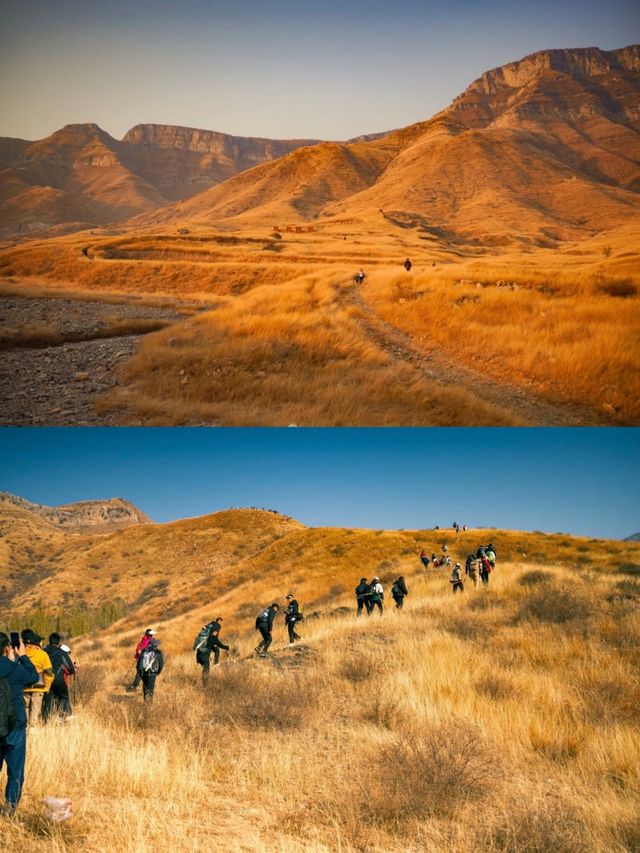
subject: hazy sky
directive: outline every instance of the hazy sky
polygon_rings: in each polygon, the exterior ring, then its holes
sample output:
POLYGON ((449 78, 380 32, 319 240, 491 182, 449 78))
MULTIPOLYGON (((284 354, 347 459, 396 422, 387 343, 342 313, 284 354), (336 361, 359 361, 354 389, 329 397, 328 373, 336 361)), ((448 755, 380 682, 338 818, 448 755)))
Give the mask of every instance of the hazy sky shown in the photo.
POLYGON ((407 529, 451 525, 454 520, 462 524, 618 538, 640 531, 640 503, 638 492, 640 429, 159 429, 25 429, 1 429, 0 488, 44 505, 117 496, 131 500, 156 521, 194 516, 234 506, 257 506, 276 509, 311 525, 407 529))
POLYGON ((541 0, 524 3, 507 0, 438 0, 322 0, 181 0, 105 0, 0 0, 0 135, 39 139, 68 123, 93 121, 118 138, 135 123, 152 122, 195 126, 248 136, 344 138, 363 133, 386 130, 426 119, 445 106, 482 72, 543 48, 598 46, 607 50, 640 41, 640 6, 636 0, 610 0, 606 2, 541 0))

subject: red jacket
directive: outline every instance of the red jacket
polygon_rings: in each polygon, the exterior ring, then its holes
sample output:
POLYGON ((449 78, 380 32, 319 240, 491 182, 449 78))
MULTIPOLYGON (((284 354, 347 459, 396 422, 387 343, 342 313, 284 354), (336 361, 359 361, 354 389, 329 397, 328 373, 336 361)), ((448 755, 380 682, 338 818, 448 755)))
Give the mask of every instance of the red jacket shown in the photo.
POLYGON ((151 641, 152 637, 145 633, 142 637, 138 644, 137 644, 134 657, 136 661, 139 659, 142 653, 147 647, 151 641))

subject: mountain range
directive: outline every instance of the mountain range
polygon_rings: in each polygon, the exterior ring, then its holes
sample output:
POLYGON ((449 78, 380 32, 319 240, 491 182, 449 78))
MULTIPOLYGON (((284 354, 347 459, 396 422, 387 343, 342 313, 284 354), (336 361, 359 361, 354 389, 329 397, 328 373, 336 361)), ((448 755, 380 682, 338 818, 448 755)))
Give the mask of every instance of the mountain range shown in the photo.
POLYGON ((271 140, 235 137, 211 131, 160 125, 137 125, 118 142, 94 124, 68 126, 39 142, 0 139, 0 227, 5 235, 60 226, 68 230, 132 218, 135 227, 225 223, 237 227, 283 221, 302 222, 331 217, 387 221, 460 240, 499 245, 513 242, 546 245, 559 240, 579 239, 630 222, 640 214, 640 45, 611 51, 589 48, 542 51, 483 74, 446 108, 431 119, 398 130, 340 143, 311 140, 271 140))

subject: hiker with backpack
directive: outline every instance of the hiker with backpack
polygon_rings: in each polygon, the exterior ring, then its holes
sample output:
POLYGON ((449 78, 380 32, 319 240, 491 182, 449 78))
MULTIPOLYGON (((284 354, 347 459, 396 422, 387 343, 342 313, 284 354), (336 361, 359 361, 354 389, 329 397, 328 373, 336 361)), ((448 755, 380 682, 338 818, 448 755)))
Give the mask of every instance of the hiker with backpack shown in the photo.
POLYGON ((364 608, 368 616, 371 612, 370 598, 371 588, 366 578, 361 578, 359 584, 355 587, 355 592, 357 603, 357 616, 360 617, 364 608))
POLYGON ((475 589, 479 586, 479 582, 480 562, 473 554, 469 554, 466 559, 465 568, 465 572, 473 583, 475 589))
POLYGON ((25 653, 30 659, 39 675, 38 681, 24 689, 24 698, 29 728, 35 728, 42 715, 42 708, 45 696, 49 691, 54 678, 52 663, 48 655, 41 647, 42 637, 30 629, 25 629, 20 633, 25 647, 25 653))
POLYGON ((26 756, 26 736, 27 718, 23 696, 24 690, 39 681, 39 675, 35 667, 27 655, 24 645, 18 636, 16 645, 12 645, 9 636, 5 633, 0 633, 0 772, 5 763, 7 768, 7 783, 5 791, 6 804, 3 810, 9 817, 14 814, 20 799, 24 783, 24 771, 26 756))
POLYGON ((219 616, 204 626, 197 635, 194 641, 193 648, 196 653, 196 661, 202 668, 202 680, 203 684, 207 682, 210 672, 210 658, 212 651, 214 654, 214 666, 219 666, 220 649, 225 649, 229 654, 229 646, 225 644, 220 640, 219 635, 221 628, 222 617, 219 616))
POLYGON ((420 555, 420 559, 422 563, 425 568, 428 568, 430 560, 429 557, 424 549, 422 549, 420 555))
POLYGON ((61 637, 59 633, 54 632, 49 635, 49 643, 44 650, 49 656, 53 667, 54 677, 50 690, 44 697, 42 711, 42 718, 46 723, 54 710, 59 718, 64 720, 72 717, 72 710, 69 695, 69 678, 76 674, 76 669, 69 654, 64 650, 68 647, 61 646, 61 637))
POLYGON ((256 619, 255 627, 260 632, 262 639, 255 649, 256 653, 261 657, 269 657, 268 650, 272 642, 272 630, 275 617, 280 608, 279 604, 275 602, 270 605, 259 613, 256 619))
POLYGON ((404 267, 407 272, 411 272, 410 271, 412 267, 412 263, 408 257, 407 257, 404 263, 404 267))
POLYGON ((162 671, 164 664, 163 654, 160 648, 157 640, 152 638, 146 648, 142 651, 137 664, 137 670, 140 675, 143 687, 143 698, 145 702, 153 700, 156 678, 162 671))
POLYGON ((156 635, 156 631, 151 628, 147 628, 138 643, 135 650, 134 657, 136 670, 134 679, 131 685, 126 689, 129 691, 134 691, 140 685, 141 677, 138 666, 139 661, 142 654, 156 635))
POLYGON ((449 582, 453 585, 452 588, 453 594, 459 591, 464 592, 464 584, 462 579, 461 568, 461 563, 456 562, 453 570, 451 574, 449 582))
POLYGON ((402 610, 404 599, 408 594, 408 590, 403 576, 399 576, 392 586, 391 593, 398 610, 402 610))
POLYGON ((286 595, 287 607, 285 611, 285 623, 287 626, 289 637, 289 643, 292 644, 297 640, 301 640, 301 636, 296 633, 295 629, 296 623, 300 621, 304 618, 300 610, 298 602, 292 593, 286 595))
POLYGON ((370 595, 370 607, 373 612, 374 607, 378 607, 381 616, 383 613, 383 606, 384 592, 383 587, 378 577, 374 577, 371 582, 370 586, 371 590, 370 595))
POLYGON ((481 567, 480 568, 480 577, 482 581, 483 585, 488 586, 489 580, 489 575, 492 570, 491 564, 485 552, 480 558, 481 567))

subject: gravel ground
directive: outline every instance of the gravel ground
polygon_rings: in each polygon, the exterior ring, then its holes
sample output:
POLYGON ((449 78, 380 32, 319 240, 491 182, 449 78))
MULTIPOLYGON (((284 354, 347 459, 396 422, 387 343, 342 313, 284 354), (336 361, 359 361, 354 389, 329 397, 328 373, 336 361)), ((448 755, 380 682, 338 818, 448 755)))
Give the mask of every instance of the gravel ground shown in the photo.
MULTIPOLYGON (((89 340, 38 349, 22 348, 9 349, 0 353, 0 426, 71 426, 110 425, 115 423, 113 415, 97 416, 94 406, 97 397, 116 384, 118 370, 135 352, 141 336, 128 335, 119 337, 89 340)), ((183 316, 172 309, 133 305, 119 305, 61 299, 28 299, 17 297, 0 297, 0 327, 29 328, 45 325, 62 334, 83 333, 88 337, 114 320, 158 319, 179 321, 183 316)))

